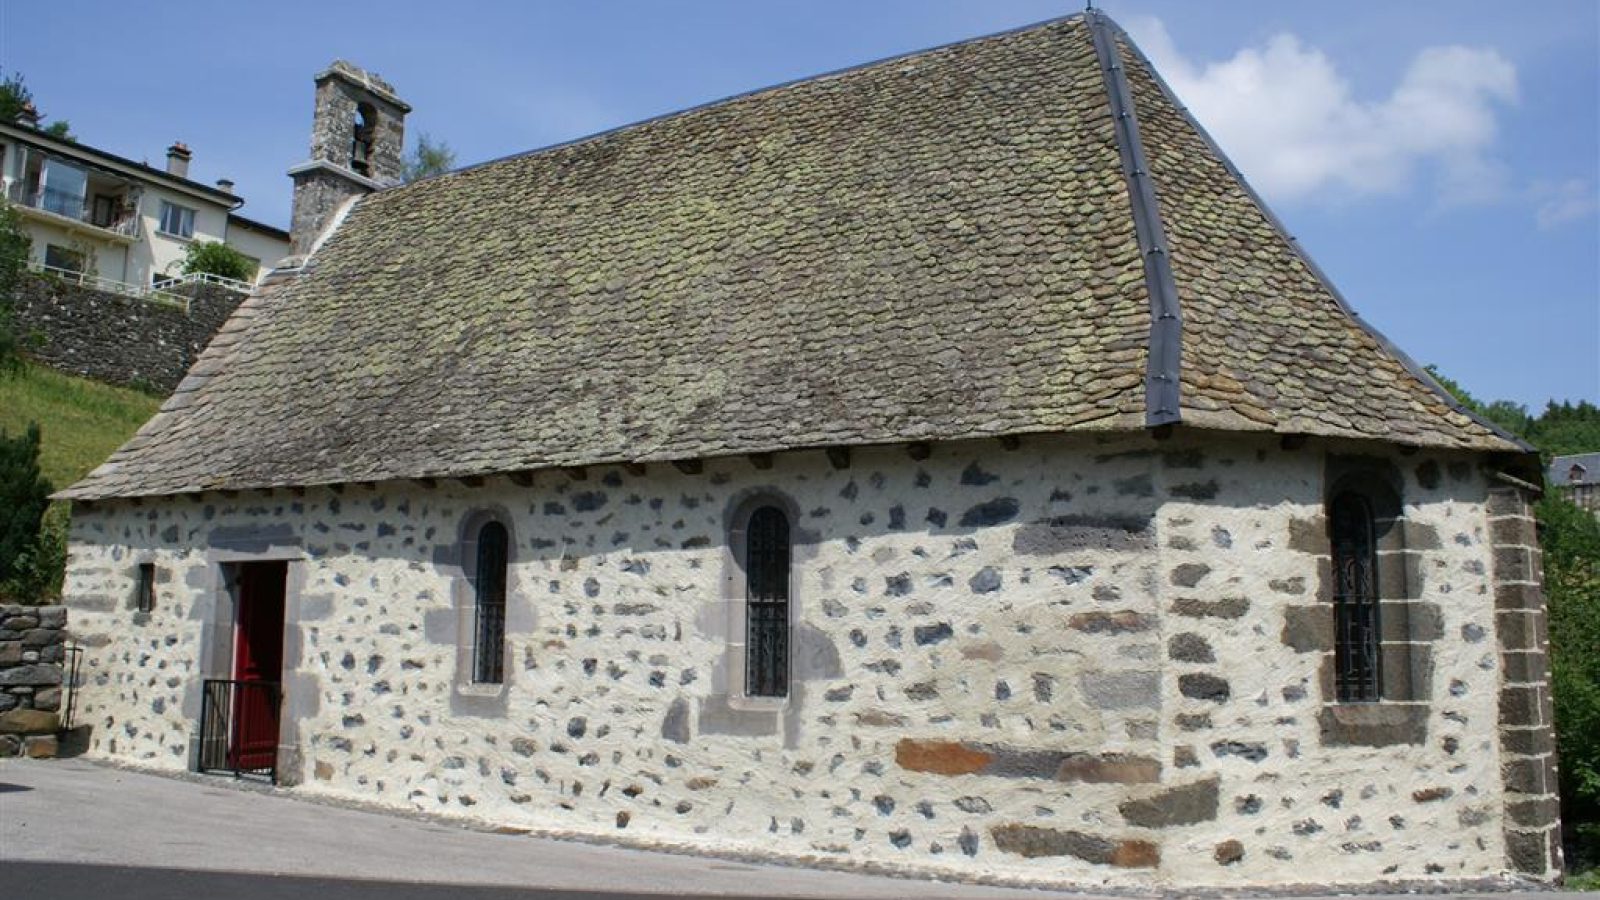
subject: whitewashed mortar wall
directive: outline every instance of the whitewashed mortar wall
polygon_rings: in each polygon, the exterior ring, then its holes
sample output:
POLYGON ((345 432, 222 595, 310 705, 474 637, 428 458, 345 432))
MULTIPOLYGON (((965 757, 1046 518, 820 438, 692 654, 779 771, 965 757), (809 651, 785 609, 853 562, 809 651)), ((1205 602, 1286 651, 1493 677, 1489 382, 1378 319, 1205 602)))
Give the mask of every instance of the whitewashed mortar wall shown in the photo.
POLYGON ((698 476, 657 464, 639 477, 605 466, 582 481, 542 472, 532 486, 405 483, 97 504, 76 512, 66 593, 74 634, 89 645, 79 721, 94 724, 93 753, 177 770, 189 766, 202 676, 224 677, 205 631, 225 598, 217 562, 267 552, 291 556, 286 647, 287 778, 303 791, 546 829, 773 856, 820 857, 973 875, 1094 884, 1249 884, 1480 877, 1505 870, 1496 725, 1497 670, 1483 475, 1466 457, 1389 454, 1368 444, 1342 450, 1386 456, 1405 476, 1405 517, 1441 538, 1420 555, 1418 598, 1440 607, 1425 744, 1325 748, 1318 733, 1320 655, 1285 646, 1285 609, 1316 601, 1317 557, 1289 549, 1293 520, 1321 522, 1325 445, 1282 451, 1274 441, 1237 438, 1156 442, 1141 436, 1113 439, 1026 438, 1015 452, 988 441, 938 446, 920 463, 902 449, 860 450, 842 471, 818 451, 781 454, 766 472, 741 459, 710 461, 698 476), (796 676, 787 707, 771 716, 730 705, 725 578, 740 584, 724 542, 730 511, 755 489, 773 489, 800 510, 796 556, 796 676), (487 508, 505 512, 513 534, 506 691, 462 688, 460 640, 469 588, 460 568, 462 522, 487 508), (154 614, 132 612, 136 562, 156 561, 160 577, 154 614), (919 748, 936 768, 961 752, 988 754, 993 763, 975 775, 916 771, 919 748), (1119 805, 1149 797, 1183 824, 1143 828, 1119 805), (1178 678, 1199 672, 1227 680, 1227 700, 1185 697, 1178 678), (1168 649, 1184 634, 1210 646, 1215 663, 1170 661, 1168 649), (1158 783, 1129 782, 1119 760, 1159 762, 1158 783), (1151 518, 1146 532, 1095 531, 1107 516, 1151 518), (1218 778, 1214 814, 1193 787, 1218 778), (1193 615, 1197 608, 1240 610, 1241 616, 1193 615))

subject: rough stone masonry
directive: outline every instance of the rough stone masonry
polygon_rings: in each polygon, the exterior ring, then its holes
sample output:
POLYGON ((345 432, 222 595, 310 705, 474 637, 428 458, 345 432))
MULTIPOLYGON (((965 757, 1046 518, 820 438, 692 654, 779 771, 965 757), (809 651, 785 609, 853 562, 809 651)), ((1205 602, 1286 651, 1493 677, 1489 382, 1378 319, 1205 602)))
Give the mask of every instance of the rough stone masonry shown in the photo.
POLYGON ((1514 867, 1547 876, 1552 822, 1522 800, 1548 801, 1547 769, 1548 714, 1506 712, 1521 683, 1543 683, 1532 660, 1514 676, 1509 654, 1534 652, 1508 616, 1506 541, 1528 535, 1503 526, 1510 507, 1477 456, 1315 440, 1292 451, 1273 438, 1191 435, 1158 442, 1145 435, 993 441, 774 455, 765 469, 742 457, 708 461, 694 474, 667 465, 551 470, 529 477, 395 482, 79 504, 75 511, 67 599, 86 655, 80 717, 94 726, 92 753, 174 770, 192 766, 202 678, 228 676, 231 610, 225 566, 246 559, 288 560, 280 777, 302 791, 578 834, 793 859, 829 858, 946 875, 1156 886, 1483 878, 1514 867), (1325 505, 1329 479, 1368 470, 1397 492, 1378 551, 1384 598, 1385 700, 1343 705, 1331 694, 1332 610, 1325 505), (794 524, 791 690, 782 702, 741 696, 741 581, 729 534, 731 516, 756 496, 783 505, 794 524), (491 517, 511 532, 504 685, 470 684, 472 534, 491 517), (133 597, 138 565, 156 565, 155 608, 140 613, 133 597))
POLYGON ((25 275, 14 309, 16 322, 27 341, 27 355, 53 368, 120 385, 166 393, 175 388, 213 336, 244 299, 244 294, 213 285, 197 284, 180 288, 188 307, 87 288, 51 275, 25 275))
POLYGON ((0 757, 23 755, 45 757, 56 755, 65 657, 67 610, 60 606, 0 605, 0 757))

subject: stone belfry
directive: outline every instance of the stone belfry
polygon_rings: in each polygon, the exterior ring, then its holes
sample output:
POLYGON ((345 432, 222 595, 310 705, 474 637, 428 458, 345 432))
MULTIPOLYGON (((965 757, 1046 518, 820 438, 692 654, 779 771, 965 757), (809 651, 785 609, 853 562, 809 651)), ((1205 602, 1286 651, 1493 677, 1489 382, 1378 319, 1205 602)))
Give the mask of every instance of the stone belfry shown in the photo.
POLYGON ((291 220, 291 259, 284 262, 296 265, 309 252, 341 206, 351 197, 399 184, 402 172, 404 117, 412 108, 397 96, 392 86, 376 75, 338 59, 314 77, 316 88, 309 159, 288 171, 294 183, 291 220))

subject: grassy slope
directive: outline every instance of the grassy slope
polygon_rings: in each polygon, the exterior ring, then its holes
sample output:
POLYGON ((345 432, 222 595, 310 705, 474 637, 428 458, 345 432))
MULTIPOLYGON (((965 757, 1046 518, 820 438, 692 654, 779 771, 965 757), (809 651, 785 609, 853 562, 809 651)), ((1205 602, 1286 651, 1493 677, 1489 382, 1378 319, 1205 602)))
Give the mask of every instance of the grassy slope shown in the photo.
POLYGON ((31 422, 39 423, 42 434, 41 467, 56 489, 66 488, 99 464, 156 412, 161 399, 142 393, 60 373, 46 368, 30 365, 18 376, 0 376, 0 429, 12 434, 20 433, 31 422))

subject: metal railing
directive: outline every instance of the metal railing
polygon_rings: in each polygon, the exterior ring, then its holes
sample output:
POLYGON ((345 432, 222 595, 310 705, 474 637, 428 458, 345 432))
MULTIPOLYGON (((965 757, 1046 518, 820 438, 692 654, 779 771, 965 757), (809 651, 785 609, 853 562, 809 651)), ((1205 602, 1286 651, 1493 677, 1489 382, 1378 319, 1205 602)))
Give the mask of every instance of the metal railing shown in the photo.
POLYGON ((278 729, 281 699, 281 686, 278 682, 208 679, 203 682, 198 762, 199 772, 231 774, 235 777, 263 777, 276 784, 278 729))
POLYGON ((161 281, 158 286, 143 286, 102 277, 95 273, 50 266, 35 260, 28 260, 29 271, 95 290, 181 307, 187 312, 191 310, 192 298, 176 291, 185 287, 198 284, 212 285, 243 293, 249 293, 254 287, 249 283, 206 273, 192 273, 176 276, 161 281))
POLYGON ((30 190, 24 182, 17 181, 8 185, 7 198, 13 203, 84 223, 125 237, 136 238, 141 234, 140 219, 136 212, 122 215, 108 222, 96 221, 87 199, 77 193, 44 187, 30 190))
POLYGON ((67 642, 63 648, 62 668, 64 673, 62 687, 65 695, 60 705, 60 728, 65 731, 74 728, 77 697, 80 680, 80 671, 84 652, 83 647, 74 642, 67 642))

